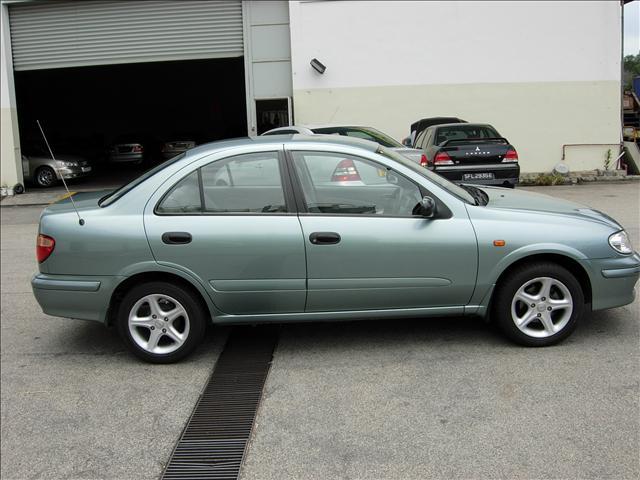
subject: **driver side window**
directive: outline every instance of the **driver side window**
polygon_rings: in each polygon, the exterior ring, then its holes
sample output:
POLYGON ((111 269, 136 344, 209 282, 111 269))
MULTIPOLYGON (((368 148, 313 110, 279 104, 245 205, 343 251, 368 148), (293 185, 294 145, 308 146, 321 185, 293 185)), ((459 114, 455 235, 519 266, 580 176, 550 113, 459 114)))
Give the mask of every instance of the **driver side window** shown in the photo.
POLYGON ((372 215, 405 217, 411 216, 414 208, 420 201, 422 197, 419 187, 411 181, 381 164, 359 157, 337 153, 293 151, 292 155, 296 171, 300 180, 309 213, 324 214, 372 215))

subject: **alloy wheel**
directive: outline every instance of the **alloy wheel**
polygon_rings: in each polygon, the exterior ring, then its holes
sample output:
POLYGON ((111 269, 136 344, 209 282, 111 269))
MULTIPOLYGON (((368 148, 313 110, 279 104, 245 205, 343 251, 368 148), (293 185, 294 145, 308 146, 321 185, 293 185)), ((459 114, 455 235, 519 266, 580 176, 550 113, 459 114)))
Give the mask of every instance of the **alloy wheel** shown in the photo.
POLYGON ((41 186, 46 187, 50 186, 54 183, 55 179, 55 175, 53 171, 49 168, 43 168, 38 172, 37 179, 37 183, 41 186))
POLYGON ((190 327, 189 317, 184 306, 172 297, 162 294, 150 294, 139 299, 131 308, 128 319, 128 326, 131 337, 138 346, 147 352, 154 354, 169 354, 180 348, 188 338, 190 327))
POLYGON ((549 277, 538 277, 524 283, 516 292, 511 303, 511 318, 519 330, 529 336, 537 338, 546 338, 558 333, 569 323, 573 310, 573 300, 570 292, 566 285, 557 279, 549 277))

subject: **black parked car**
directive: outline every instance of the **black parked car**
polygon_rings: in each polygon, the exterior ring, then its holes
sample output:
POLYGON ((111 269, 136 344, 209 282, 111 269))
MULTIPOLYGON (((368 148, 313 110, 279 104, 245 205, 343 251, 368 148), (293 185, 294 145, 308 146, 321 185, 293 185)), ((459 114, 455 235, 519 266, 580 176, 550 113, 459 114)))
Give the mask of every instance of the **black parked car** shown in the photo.
POLYGON ((424 118, 413 123, 410 127, 410 136, 404 139, 402 143, 408 147, 415 147, 417 138, 420 134, 422 132, 431 126, 443 124, 458 123, 468 123, 464 120, 456 117, 432 117, 428 118, 424 118))
POLYGON ((426 167, 452 181, 462 183, 470 183, 514 187, 518 182, 520 171, 516 149, 489 124, 453 123, 431 126, 418 135, 415 143, 416 148, 422 149, 426 157, 426 162, 421 163, 426 167))

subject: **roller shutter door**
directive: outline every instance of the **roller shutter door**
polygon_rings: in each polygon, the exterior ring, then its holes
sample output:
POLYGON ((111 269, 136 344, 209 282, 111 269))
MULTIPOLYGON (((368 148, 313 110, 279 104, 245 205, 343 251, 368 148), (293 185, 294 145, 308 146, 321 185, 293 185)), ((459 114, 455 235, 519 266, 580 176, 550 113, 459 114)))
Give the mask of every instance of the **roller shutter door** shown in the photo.
POLYGON ((18 71, 68 67, 192 59, 235 57, 243 56, 243 37, 242 6, 240 0, 221 1, 110 1, 79 0, 81 1, 32 2, 12 4, 9 8, 9 13, 14 69, 18 71))

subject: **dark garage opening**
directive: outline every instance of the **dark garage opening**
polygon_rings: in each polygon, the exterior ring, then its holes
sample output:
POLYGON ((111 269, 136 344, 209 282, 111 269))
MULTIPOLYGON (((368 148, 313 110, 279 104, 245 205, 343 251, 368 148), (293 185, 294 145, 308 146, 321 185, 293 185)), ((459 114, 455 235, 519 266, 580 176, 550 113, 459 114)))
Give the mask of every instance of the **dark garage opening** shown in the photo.
POLYGON ((163 142, 185 139, 194 140, 197 144, 247 135, 246 106, 243 57, 235 58, 144 63, 15 72, 15 80, 22 153, 35 152, 43 143, 35 120, 40 120, 56 154, 74 154, 89 160, 93 167, 93 175, 72 183, 115 186, 123 183, 163 160, 161 149, 163 142), (144 142, 144 158, 141 165, 109 162, 109 151, 113 144, 134 138, 144 142))

